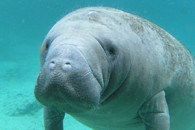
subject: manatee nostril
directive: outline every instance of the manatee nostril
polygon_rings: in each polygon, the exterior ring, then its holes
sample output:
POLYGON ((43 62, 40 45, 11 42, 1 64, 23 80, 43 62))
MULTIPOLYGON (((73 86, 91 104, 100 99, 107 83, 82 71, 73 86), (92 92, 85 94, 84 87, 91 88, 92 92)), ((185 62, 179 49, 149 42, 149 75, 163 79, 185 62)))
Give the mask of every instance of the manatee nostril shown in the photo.
POLYGON ((52 70, 54 69, 56 65, 55 61, 51 61, 48 66, 49 69, 52 70))
POLYGON ((72 69, 71 68, 71 63, 67 61, 68 62, 66 62, 62 65, 62 69, 65 71, 72 69))
POLYGON ((68 62, 63 63, 66 65, 70 65, 70 62, 66 61, 68 62))

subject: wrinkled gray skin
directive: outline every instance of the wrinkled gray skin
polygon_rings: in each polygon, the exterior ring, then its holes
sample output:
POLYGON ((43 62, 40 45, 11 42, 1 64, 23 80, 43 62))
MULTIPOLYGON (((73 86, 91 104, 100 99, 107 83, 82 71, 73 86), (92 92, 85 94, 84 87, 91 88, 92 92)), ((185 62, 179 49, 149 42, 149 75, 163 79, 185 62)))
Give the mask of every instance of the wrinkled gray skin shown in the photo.
POLYGON ((46 37, 41 50, 41 71, 39 75, 35 89, 35 95, 38 101, 44 105, 44 121, 46 130, 63 130, 63 121, 65 112, 69 114, 82 123, 94 129, 105 130, 125 129, 130 130, 170 130, 195 130, 195 59, 185 47, 169 34, 162 29, 151 23, 139 17, 117 10, 109 8, 94 7, 81 9, 71 13, 59 21, 50 31, 46 37))

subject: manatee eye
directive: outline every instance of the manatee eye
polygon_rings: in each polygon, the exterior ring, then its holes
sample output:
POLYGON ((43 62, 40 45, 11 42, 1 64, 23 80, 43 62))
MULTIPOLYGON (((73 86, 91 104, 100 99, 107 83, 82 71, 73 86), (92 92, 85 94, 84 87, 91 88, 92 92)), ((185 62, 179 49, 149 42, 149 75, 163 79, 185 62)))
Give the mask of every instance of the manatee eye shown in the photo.
POLYGON ((111 47, 111 49, 110 47, 108 51, 110 55, 115 55, 115 49, 111 47))
POLYGON ((52 42, 52 41, 53 40, 48 38, 45 42, 44 45, 45 43, 44 48, 46 50, 46 52, 49 48, 52 42))
POLYGON ((41 49, 41 53, 40 51, 41 55, 41 66, 44 64, 46 56, 48 52, 49 46, 50 48, 51 40, 46 40, 42 46, 41 49))
POLYGON ((46 42, 45 49, 48 50, 49 46, 48 42, 47 44, 46 42))
POLYGON ((47 41, 45 44, 45 50, 47 51, 49 49, 50 45, 49 41, 48 43, 47 41))
POLYGON ((94 37, 99 43, 104 50, 106 54, 112 62, 113 61, 116 59, 116 58, 118 54, 117 48, 115 46, 112 42, 111 40, 107 39, 103 39, 103 41, 96 37, 94 37))
POLYGON ((117 55, 117 51, 114 46, 110 45, 107 45, 106 49, 107 49, 106 53, 108 56, 108 58, 109 56, 112 61, 116 59, 117 55))

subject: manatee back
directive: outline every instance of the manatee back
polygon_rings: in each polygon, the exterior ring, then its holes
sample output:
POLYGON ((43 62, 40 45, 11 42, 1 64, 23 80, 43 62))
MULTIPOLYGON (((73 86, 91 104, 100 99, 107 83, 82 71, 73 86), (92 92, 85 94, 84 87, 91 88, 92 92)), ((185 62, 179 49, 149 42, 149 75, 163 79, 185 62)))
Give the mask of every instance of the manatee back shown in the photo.
MULTIPOLYGON (((103 7, 91 7, 79 9, 71 13, 66 16, 56 24, 67 23, 67 26, 62 26, 67 29, 60 29, 70 31, 73 30, 81 30, 85 33, 89 33, 95 35, 97 32, 96 37, 100 37, 104 35, 105 37, 109 37, 117 42, 112 41, 119 46, 125 50, 123 51, 129 51, 126 56, 130 56, 131 61, 135 66, 139 65, 140 68, 136 68, 134 69, 139 70, 144 67, 148 70, 153 70, 154 75, 160 79, 157 79, 164 82, 162 86, 170 88, 170 93, 176 89, 179 89, 176 91, 191 91, 193 97, 194 94, 195 82, 195 59, 188 49, 171 35, 156 25, 144 19, 139 17, 116 9, 103 7), (99 25, 106 27, 98 30, 94 25, 99 25), (70 23, 73 24, 75 23, 80 25, 74 27, 70 26, 70 23), (106 29, 111 30, 109 35, 105 30, 106 29), (121 40, 123 39, 128 39, 125 41, 121 40), (86 22, 87 24, 88 28, 86 28, 86 22), (134 61, 131 59, 135 59, 134 61)), ((160 87, 158 89, 164 89, 166 88, 160 87)), ((59 33, 59 28, 56 33, 59 33)), ((148 76, 146 73, 146 77, 148 76)))

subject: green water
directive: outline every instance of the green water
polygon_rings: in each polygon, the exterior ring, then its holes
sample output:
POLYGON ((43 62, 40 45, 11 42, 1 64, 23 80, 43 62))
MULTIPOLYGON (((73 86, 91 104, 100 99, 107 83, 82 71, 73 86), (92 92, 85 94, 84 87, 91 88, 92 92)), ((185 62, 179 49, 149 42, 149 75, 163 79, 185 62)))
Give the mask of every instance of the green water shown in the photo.
MULTIPOLYGON (((103 6, 112 7, 123 10, 127 12, 135 14, 145 18, 163 28, 179 40, 195 55, 195 1, 193 0, 148 0, 147 2, 144 0, 137 1, 137 0, 77 0, 32 0, 34 1, 26 0, 1 0, 0 3, 0 74, 0 130, 43 130, 43 111, 42 106, 37 103, 34 97, 34 87, 39 70, 39 51, 42 41, 49 30, 58 20, 69 12, 82 7, 91 6, 103 6)), ((85 130, 90 129, 78 122, 68 115, 66 115, 64 123, 64 128, 68 130, 85 130)))

